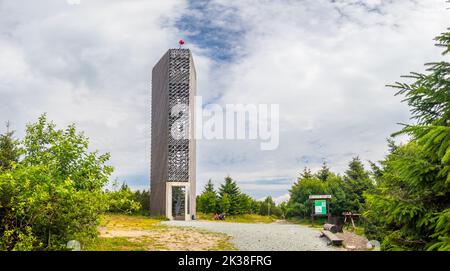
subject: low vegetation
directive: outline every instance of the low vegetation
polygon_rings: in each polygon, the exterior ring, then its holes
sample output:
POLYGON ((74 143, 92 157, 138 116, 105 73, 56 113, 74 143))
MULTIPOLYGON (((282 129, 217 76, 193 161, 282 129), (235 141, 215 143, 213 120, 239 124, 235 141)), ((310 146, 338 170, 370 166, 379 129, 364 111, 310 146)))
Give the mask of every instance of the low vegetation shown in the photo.
POLYGON ((264 201, 257 201, 246 194, 240 191, 240 189, 234 180, 228 175, 217 191, 215 189, 211 180, 206 184, 202 193, 197 198, 197 211, 206 214, 225 214, 227 217, 239 215, 246 215, 253 214, 251 215, 269 216, 282 217, 283 215, 282 209, 275 204, 271 197, 267 197, 264 201))
POLYGON ((139 190, 132 192, 129 186, 125 182, 119 187, 117 182, 113 182, 113 190, 106 190, 106 194, 108 198, 108 212, 112 213, 127 214, 135 214, 148 215, 150 211, 149 209, 150 201, 150 191, 146 190, 141 191, 139 190))
POLYGON ((96 240, 84 248, 84 250, 105 251, 129 251, 127 250, 140 251, 171 250, 183 251, 196 250, 194 251, 210 250, 214 251, 221 250, 234 250, 233 246, 229 241, 229 237, 223 234, 208 232, 191 228, 170 227, 160 224, 161 220, 138 215, 125 215, 110 214, 102 216, 100 227, 99 226, 100 235, 96 240))
POLYGON ((107 210, 108 204, 103 188, 109 181, 109 177, 113 170, 107 163, 110 154, 100 154, 88 151, 88 140, 82 133, 78 133, 74 125, 70 125, 65 129, 58 129, 42 115, 37 122, 27 126, 25 135, 22 140, 13 139, 13 132, 9 131, 0 137, 0 250, 64 250, 67 242, 74 239, 86 244, 92 241, 97 237, 97 227, 100 221, 100 214, 107 210))

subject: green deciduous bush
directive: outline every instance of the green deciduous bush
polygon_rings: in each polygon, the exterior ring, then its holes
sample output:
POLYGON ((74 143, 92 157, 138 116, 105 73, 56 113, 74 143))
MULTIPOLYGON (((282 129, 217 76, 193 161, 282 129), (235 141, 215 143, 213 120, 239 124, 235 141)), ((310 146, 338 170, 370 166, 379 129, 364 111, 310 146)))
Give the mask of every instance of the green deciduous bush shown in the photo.
POLYGON ((20 160, 13 161, 10 168, 0 170, 0 250, 58 250, 65 249, 66 242, 74 238, 84 243, 92 241, 97 235, 97 227, 99 223, 99 215, 108 208, 107 198, 103 190, 113 169, 106 164, 109 158, 109 154, 100 154, 88 151, 88 139, 81 133, 77 133, 74 124, 63 130, 57 129, 53 123, 47 121, 46 116, 42 115, 36 123, 27 125, 25 137, 14 146, 22 155, 20 160))
POLYGON ((107 191, 108 203, 109 206, 108 211, 114 213, 118 213, 131 214, 136 213, 142 210, 142 206, 137 197, 138 194, 132 192, 126 183, 123 183, 120 188, 117 188, 117 184, 114 184, 114 191, 107 191))

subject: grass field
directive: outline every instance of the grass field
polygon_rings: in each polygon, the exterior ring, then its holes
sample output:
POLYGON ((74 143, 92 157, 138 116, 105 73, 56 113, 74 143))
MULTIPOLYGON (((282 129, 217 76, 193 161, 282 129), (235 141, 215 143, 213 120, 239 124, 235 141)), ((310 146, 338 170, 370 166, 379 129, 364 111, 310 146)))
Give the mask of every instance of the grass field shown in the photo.
POLYGON ((217 220, 214 220, 213 215, 214 214, 209 214, 197 213, 197 219, 200 220, 204 220, 221 222, 225 222, 246 223, 271 223, 276 222, 277 218, 270 216, 264 216, 253 214, 234 215, 226 216, 225 220, 221 221, 217 220))
POLYGON ((308 226, 315 228, 322 228, 324 223, 326 223, 327 220, 323 218, 316 218, 313 224, 310 222, 312 222, 311 219, 307 218, 293 217, 286 220, 291 223, 303 225, 308 226))
POLYGON ((102 217, 99 229, 100 234, 95 242, 86 246, 83 250, 98 251, 147 251, 166 250, 187 251, 192 250, 196 251, 215 250, 235 250, 227 235, 189 228, 171 227, 160 224, 161 219, 156 219, 143 216, 134 216, 109 214, 102 217))

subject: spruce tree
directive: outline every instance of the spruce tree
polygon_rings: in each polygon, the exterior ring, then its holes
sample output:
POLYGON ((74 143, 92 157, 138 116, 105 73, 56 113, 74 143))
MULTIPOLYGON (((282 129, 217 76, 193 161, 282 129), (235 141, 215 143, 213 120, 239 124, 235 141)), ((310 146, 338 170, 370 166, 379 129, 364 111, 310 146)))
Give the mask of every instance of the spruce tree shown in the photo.
POLYGON ((0 171, 9 170, 12 168, 13 163, 17 163, 19 159, 20 154, 18 145, 18 141, 14 139, 13 134, 14 136, 14 131, 10 131, 10 125, 8 121, 6 125, 7 130, 5 134, 0 135, 0 171))
POLYGON ((214 187, 214 186, 211 180, 209 180, 204 189, 202 193, 197 198, 197 208, 199 212, 206 213, 206 214, 213 213, 217 212, 218 207, 216 190, 215 192, 214 187))
MULTIPOLYGON (((413 81, 412 83, 397 83, 391 87, 398 89, 397 95, 402 95, 405 101, 410 107, 410 111, 415 122, 411 124, 405 124, 403 130, 393 135, 406 134, 412 139, 408 143, 398 146, 391 144, 390 153, 385 160, 381 162, 382 174, 379 187, 373 192, 367 194, 367 210, 364 215, 368 222, 365 231, 369 238, 376 238, 382 241, 382 249, 389 250, 435 250, 450 251, 450 90, 450 62, 446 61, 425 64, 428 68, 426 73, 411 73, 407 78, 413 81)), ((444 48, 443 55, 448 55, 450 51, 450 28, 449 31, 440 35, 436 39, 438 46, 444 48)))
POLYGON ((301 179, 312 179, 314 177, 312 173, 310 168, 305 167, 302 173, 300 173, 299 181, 301 179))
POLYGON ((239 188, 234 180, 229 176, 227 176, 224 183, 219 187, 219 198, 221 201, 226 194, 230 202, 229 213, 230 214, 236 214, 240 213, 239 198, 241 193, 239 188))
POLYGON ((240 193, 239 197, 238 198, 238 213, 241 214, 248 214, 253 213, 253 210, 252 210, 254 199, 244 193, 240 193))
POLYGON ((218 202, 219 207, 219 211, 222 213, 227 214, 235 214, 230 211, 230 210, 232 203, 232 202, 228 194, 224 193, 221 197, 218 202))
POLYGON ((316 173, 316 177, 321 180, 323 181, 327 181, 328 177, 330 176, 331 172, 326 162, 323 162, 321 169, 316 173))
POLYGON ((215 194, 216 193, 214 189, 214 186, 211 179, 209 179, 207 184, 205 185, 204 192, 210 192, 215 194))
POLYGON ((344 183, 347 196, 347 211, 351 211, 355 212, 360 210, 364 202, 364 198, 363 193, 374 187, 373 183, 370 177, 369 172, 365 170, 364 166, 359 158, 355 156, 349 164, 348 168, 345 173, 344 179, 344 183))

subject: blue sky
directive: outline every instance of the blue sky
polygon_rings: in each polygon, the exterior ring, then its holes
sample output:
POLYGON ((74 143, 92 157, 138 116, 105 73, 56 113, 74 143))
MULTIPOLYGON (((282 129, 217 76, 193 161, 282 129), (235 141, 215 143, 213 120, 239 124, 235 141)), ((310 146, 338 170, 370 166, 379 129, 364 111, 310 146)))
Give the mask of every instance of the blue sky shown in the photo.
POLYGON ((220 62, 233 62, 236 56, 236 51, 245 35, 245 25, 242 21, 236 8, 217 4, 213 1, 206 0, 192 1, 188 1, 188 7, 182 15, 176 22, 176 26, 184 35, 189 42, 198 46, 206 50, 207 55, 215 61, 220 62))
POLYGON ((231 104, 242 103, 246 104, 275 103, 280 105, 280 146, 275 151, 260 151, 258 142, 247 140, 198 140, 198 183, 199 191, 210 177, 217 185, 228 175, 232 176, 243 190, 256 198, 271 195, 279 200, 286 199, 290 187, 305 165, 317 170, 325 160, 334 171, 343 173, 349 160, 358 154, 363 161, 382 159, 387 149, 385 139, 400 128, 397 123, 410 121, 408 109, 385 85, 399 80, 400 75, 413 71, 424 71, 423 63, 443 58, 431 39, 450 26, 449 5, 442 0, 413 1, 409 0, 388 1, 378 0, 294 0, 192 1, 176 0, 154 1, 130 0, 80 0, 79 4, 63 0, 26 1, 22 0, 0 0, 0 121, 11 121, 19 136, 23 135, 24 125, 45 112, 61 127, 73 122, 90 137, 92 149, 111 153, 115 179, 128 182, 135 189, 148 188, 150 155, 149 134, 150 124, 149 117, 151 69, 168 48, 178 47, 177 41, 182 38, 193 52, 197 70, 199 92, 205 103, 231 104))

